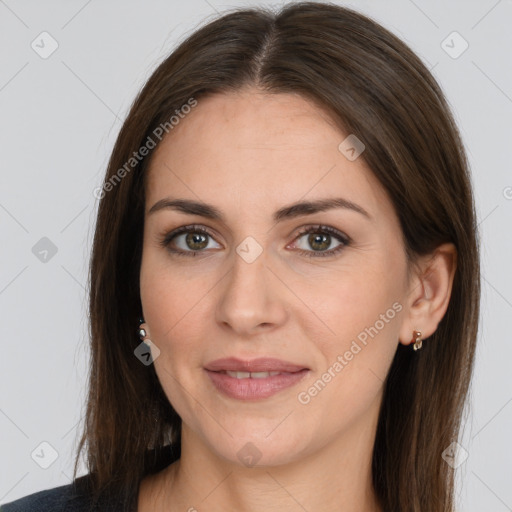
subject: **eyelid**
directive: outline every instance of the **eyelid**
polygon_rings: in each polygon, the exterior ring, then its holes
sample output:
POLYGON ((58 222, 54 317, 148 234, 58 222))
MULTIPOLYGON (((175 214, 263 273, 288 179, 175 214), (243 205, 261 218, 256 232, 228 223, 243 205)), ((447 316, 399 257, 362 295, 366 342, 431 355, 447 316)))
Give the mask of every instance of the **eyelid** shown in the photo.
POLYGON ((325 232, 328 234, 340 239, 345 243, 348 244, 352 241, 350 237, 343 232, 339 230, 328 225, 322 224, 311 224, 304 227, 299 228, 299 232, 297 234, 294 239, 295 240, 304 234, 307 234, 313 232, 325 232))

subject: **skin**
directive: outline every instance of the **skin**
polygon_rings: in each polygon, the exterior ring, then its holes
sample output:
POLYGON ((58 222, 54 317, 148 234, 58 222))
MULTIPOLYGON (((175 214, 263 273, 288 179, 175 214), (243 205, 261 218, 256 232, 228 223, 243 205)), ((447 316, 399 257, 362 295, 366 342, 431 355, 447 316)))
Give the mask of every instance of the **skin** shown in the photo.
MULTIPOLYGON (((384 381, 399 343, 411 344, 413 328, 421 331, 423 340, 435 331, 448 306, 457 254, 452 244, 443 244, 409 273, 398 220, 388 197, 361 157, 351 162, 337 147, 346 137, 320 107, 295 94, 269 95, 253 87, 237 92, 206 97, 159 143, 148 174, 142 263, 140 271, 141 298, 148 336, 161 352, 153 364, 169 401, 182 418, 182 458, 162 471, 141 481, 138 511, 283 511, 380 511, 371 482, 371 459, 384 381), (225 397, 213 386, 203 368, 209 361, 230 356, 250 359, 263 356, 276 357, 311 368, 304 381, 269 398, 246 402, 225 397), (402 307, 353 357, 308 404, 300 403, 297 394, 310 388, 351 346, 353 340, 397 303, 402 307), (274 223, 272 212, 295 201, 342 197, 363 207, 372 219, 352 210, 339 208, 274 223), (352 241, 338 253, 327 257, 301 255, 300 250, 318 254, 322 249, 308 242, 308 234, 298 236, 299 228, 318 224, 329 226, 349 236, 352 241), (213 204, 225 214, 226 223, 169 209, 148 213, 152 205, 164 197, 198 200, 213 204), (208 228, 212 236, 187 245, 185 235, 178 236, 170 245, 175 249, 204 251, 196 256, 176 256, 158 242, 173 230, 192 223, 208 228), (263 251, 250 265, 235 250, 246 237, 254 237, 263 251), (254 467, 243 464, 236 454, 250 441, 262 454, 254 467)), ((335 236, 327 237, 326 249, 334 249, 342 244, 335 236)))

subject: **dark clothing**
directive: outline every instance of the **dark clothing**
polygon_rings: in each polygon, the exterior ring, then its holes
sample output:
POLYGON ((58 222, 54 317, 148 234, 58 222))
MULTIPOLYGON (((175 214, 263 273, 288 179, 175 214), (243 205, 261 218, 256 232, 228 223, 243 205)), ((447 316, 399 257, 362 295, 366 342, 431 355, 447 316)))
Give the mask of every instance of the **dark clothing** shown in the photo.
MULTIPOLYGON (((126 512, 120 503, 112 496, 105 498, 94 506, 91 496, 85 491, 80 489, 82 483, 85 483, 89 476, 88 474, 78 478, 76 482, 46 490, 39 491, 6 504, 0 505, 0 512, 101 512, 105 511, 114 512, 126 512)), ((135 512, 137 508, 132 508, 133 512, 135 512)))
MULTIPOLYGON (((138 492, 138 486, 134 489, 130 489, 128 498, 112 492, 105 491, 95 504, 91 490, 91 478, 90 473, 77 478, 73 483, 36 492, 0 506, 0 512, 137 512, 138 492)), ((149 450, 146 457, 150 464, 144 468, 144 475, 155 473, 163 469, 180 457, 180 449, 174 450, 168 445, 157 450, 149 450), (156 459, 152 456, 156 454, 156 459)))

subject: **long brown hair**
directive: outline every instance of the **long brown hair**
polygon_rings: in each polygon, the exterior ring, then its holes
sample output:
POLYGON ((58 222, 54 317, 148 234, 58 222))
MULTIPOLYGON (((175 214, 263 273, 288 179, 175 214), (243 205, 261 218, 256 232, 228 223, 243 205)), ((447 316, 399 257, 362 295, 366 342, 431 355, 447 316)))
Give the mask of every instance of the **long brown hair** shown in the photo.
POLYGON ((256 86, 269 93, 297 93, 327 109, 343 132, 354 134, 367 146, 361 156, 390 196, 399 220, 409 261, 431 252, 443 242, 454 242, 459 256, 449 306, 435 333, 424 343, 420 353, 399 344, 386 380, 372 460, 373 484, 384 511, 451 512, 454 507, 454 470, 442 457, 443 451, 459 437, 472 375, 479 316, 480 281, 478 237, 468 163, 461 138, 444 95, 428 69, 406 44, 372 19, 353 10, 330 4, 308 2, 287 4, 277 13, 268 8, 236 9, 202 26, 186 39, 158 66, 135 100, 119 134, 109 162, 98 212, 89 274, 91 363, 88 397, 83 433, 79 442, 74 475, 76 480, 79 458, 85 446, 93 496, 115 491, 127 506, 133 504, 141 479, 180 458, 181 420, 165 396, 152 365, 144 366, 133 354, 140 342, 137 331, 141 308, 139 284, 144 216, 145 177, 152 152, 136 162, 130 160, 165 122, 193 98, 199 105, 207 93, 236 91, 245 86, 256 86))

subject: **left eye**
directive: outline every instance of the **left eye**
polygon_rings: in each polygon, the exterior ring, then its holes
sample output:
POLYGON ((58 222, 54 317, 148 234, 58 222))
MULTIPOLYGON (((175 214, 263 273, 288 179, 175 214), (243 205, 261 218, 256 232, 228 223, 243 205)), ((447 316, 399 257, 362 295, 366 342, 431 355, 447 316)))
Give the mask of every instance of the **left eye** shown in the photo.
POLYGON ((350 241, 349 237, 334 229, 326 226, 315 226, 313 227, 309 227, 302 231, 297 238, 298 239, 302 238, 307 234, 306 244, 315 249, 314 251, 304 250, 301 248, 300 252, 310 257, 323 257, 333 255, 341 251, 344 247, 348 246, 350 241), (341 243, 334 248, 326 250, 331 244, 333 242, 333 238, 341 243))
MULTIPOLYGON (((307 244, 315 250, 312 251, 300 246, 298 252, 310 257, 315 257, 330 256, 341 251, 344 247, 349 245, 350 241, 349 237, 338 231, 327 226, 310 226, 300 232, 294 241, 304 238, 307 244), (333 249, 328 249, 333 241, 333 239, 340 243, 333 249)), ((165 236, 160 242, 161 246, 167 249, 171 254, 175 254, 181 256, 194 256, 208 249, 209 242, 208 238, 215 240, 206 228, 199 226, 183 226, 165 236), (181 247, 177 244, 181 237, 185 245, 181 247), (171 248, 172 243, 179 247, 171 248)))

